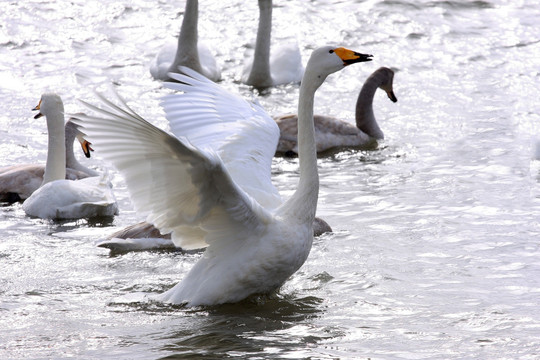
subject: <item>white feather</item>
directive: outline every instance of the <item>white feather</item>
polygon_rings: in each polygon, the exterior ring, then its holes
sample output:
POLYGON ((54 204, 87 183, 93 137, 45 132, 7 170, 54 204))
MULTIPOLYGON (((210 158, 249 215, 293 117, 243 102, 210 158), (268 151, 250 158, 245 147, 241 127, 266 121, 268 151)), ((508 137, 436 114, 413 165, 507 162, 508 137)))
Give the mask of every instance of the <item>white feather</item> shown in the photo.
POLYGON ((300 177, 298 189, 290 199, 282 204, 271 180, 270 166, 279 134, 276 124, 260 107, 230 94, 207 79, 185 68, 179 69, 187 75, 169 75, 183 83, 168 86, 185 93, 166 97, 163 104, 173 132, 173 136, 147 122, 131 110, 122 99, 120 107, 101 97, 106 109, 88 106, 104 116, 85 116, 82 124, 91 141, 104 158, 112 162, 123 175, 137 210, 147 212, 149 221, 164 233, 171 232, 173 241, 184 249, 198 248, 205 244, 209 245, 200 259, 180 283, 160 296, 161 300, 180 304, 205 305, 235 302, 257 293, 267 293, 276 289, 305 262, 311 248, 318 191, 318 178, 313 125, 313 98, 316 90, 328 75, 343 68, 348 63, 366 58, 343 48, 324 47, 314 51, 301 86, 299 103, 300 177))

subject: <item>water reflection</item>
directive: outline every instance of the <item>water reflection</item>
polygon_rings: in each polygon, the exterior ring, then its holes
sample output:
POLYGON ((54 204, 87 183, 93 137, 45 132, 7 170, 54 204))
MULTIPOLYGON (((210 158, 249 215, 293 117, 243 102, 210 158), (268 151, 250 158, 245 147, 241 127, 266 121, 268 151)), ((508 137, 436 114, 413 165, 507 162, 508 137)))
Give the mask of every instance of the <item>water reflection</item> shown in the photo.
MULTIPOLYGON (((540 160, 530 160, 526 148, 530 137, 538 133, 538 35, 539 8, 534 2, 490 1, 334 1, 292 2, 275 0, 274 41, 297 37, 305 60, 316 44, 340 42, 376 55, 372 64, 331 75, 315 99, 316 112, 351 119, 358 83, 378 65, 399 68, 395 85, 401 101, 395 106, 374 99, 374 111, 380 115, 386 138, 373 150, 346 150, 318 159, 321 188, 317 215, 329 222, 335 232, 317 239, 306 263, 283 287, 275 298, 258 298, 236 305, 189 309, 154 302, 148 298, 175 285, 199 258, 195 253, 155 252, 110 256, 107 250, 95 247, 95 242, 120 228, 144 220, 133 211, 123 180, 117 177, 112 182, 122 213, 112 221, 54 223, 26 217, 20 206, 0 207, 0 314, 0 358, 221 358, 234 357, 245 358, 534 358, 538 353, 538 322, 539 264, 540 160)), ((46 161, 46 123, 29 121, 30 110, 45 88, 65 96, 66 112, 82 111, 76 99, 93 100, 92 89, 113 82, 122 85, 121 93, 143 117, 163 128, 168 128, 157 101, 166 91, 148 75, 148 64, 166 39, 178 33, 181 3, 130 0, 128 5, 118 1, 75 1, 65 6, 55 2, 6 1, 0 14, 4 31, 0 33, 0 97, 5 100, 0 118, 0 162, 4 165, 46 161)), ((249 98, 255 97, 272 116, 297 111, 298 87, 277 87, 261 95, 236 82, 243 66, 242 52, 255 37, 257 2, 227 0, 201 3, 201 37, 210 42, 224 67, 222 86, 249 98)), ((285 198, 292 193, 298 180, 298 159, 275 159, 272 179, 285 198)), ((93 165, 104 166, 97 153, 93 165)))
POLYGON ((321 315, 324 311, 322 299, 315 297, 300 297, 275 295, 252 297, 240 303, 186 310, 180 310, 179 316, 190 316, 191 324, 196 326, 185 328, 185 321, 180 325, 183 329, 177 329, 158 339, 169 341, 162 349, 172 354, 161 359, 184 358, 212 359, 234 355, 239 356, 266 356, 273 354, 285 353, 297 348, 300 343, 307 347, 322 340, 334 336, 330 333, 323 333, 310 327, 310 320, 321 315))

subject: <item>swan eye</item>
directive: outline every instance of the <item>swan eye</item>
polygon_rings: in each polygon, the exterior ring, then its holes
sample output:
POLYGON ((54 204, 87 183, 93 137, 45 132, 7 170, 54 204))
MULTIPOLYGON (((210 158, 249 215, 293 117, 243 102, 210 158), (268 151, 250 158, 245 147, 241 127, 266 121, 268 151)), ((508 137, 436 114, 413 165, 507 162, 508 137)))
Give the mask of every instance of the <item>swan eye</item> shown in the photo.
POLYGON ((334 53, 334 50, 332 49, 330 50, 329 51, 330 54, 334 53))

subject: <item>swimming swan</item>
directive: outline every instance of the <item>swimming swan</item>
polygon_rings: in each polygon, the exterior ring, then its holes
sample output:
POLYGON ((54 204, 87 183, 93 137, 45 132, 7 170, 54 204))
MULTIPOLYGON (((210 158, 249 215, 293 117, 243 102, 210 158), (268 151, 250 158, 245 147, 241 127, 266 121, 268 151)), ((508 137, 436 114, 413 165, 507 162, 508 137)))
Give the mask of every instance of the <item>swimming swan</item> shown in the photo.
POLYGON ((259 105, 250 103, 230 93, 190 69, 182 68, 183 74, 170 74, 181 83, 165 83, 168 87, 182 92, 164 97, 163 105, 173 136, 157 128, 140 117, 121 99, 121 108, 101 96, 105 109, 84 103, 102 116, 86 116, 81 123, 88 137, 104 158, 112 163, 124 177, 136 210, 148 214, 147 220, 164 233, 170 233, 176 245, 187 250, 207 246, 206 250, 182 281, 159 297, 161 301, 192 306, 237 302, 253 294, 273 292, 305 262, 311 248, 319 185, 313 123, 313 105, 315 92, 328 75, 356 62, 369 61, 371 56, 357 53, 347 49, 327 46, 314 51, 308 63, 300 89, 299 104, 299 155, 300 177, 297 191, 284 203, 271 181, 271 164, 279 136, 279 130, 275 122, 259 105))
POLYGON ((88 177, 80 180, 65 180, 66 170, 64 120, 64 110, 62 101, 57 94, 48 93, 43 94, 39 104, 32 110, 41 110, 34 118, 36 119, 44 115, 47 121, 48 135, 48 154, 42 184, 23 204, 22 208, 27 215, 47 219, 73 219, 88 218, 100 216, 111 216, 117 214, 118 210, 117 205, 105 176, 88 177))
MULTIPOLYGON (((123 253, 133 251, 162 250, 182 250, 174 244, 171 238, 171 234, 162 234, 154 225, 144 221, 126 227, 113 233, 104 240, 99 242, 97 246, 111 250, 112 253, 123 253)), ((326 233, 332 232, 332 229, 328 223, 321 218, 315 217, 313 224, 313 236, 316 237, 326 233)))
POLYGON ((202 74, 213 81, 217 81, 221 79, 221 71, 217 64, 216 60, 207 46, 198 40, 198 0, 187 0, 183 19, 178 39, 167 43, 163 46, 150 65, 150 74, 157 80, 172 80, 168 75, 169 72, 179 73, 178 66, 186 66, 202 74))
MULTIPOLYGON (((369 76, 365 82, 359 94, 356 105, 356 126, 348 122, 330 116, 318 115, 314 115, 315 135, 317 147, 317 152, 323 152, 330 149, 338 147, 364 147, 369 146, 377 140, 384 138, 383 132, 380 129, 375 118, 372 105, 375 92, 379 88, 385 91, 392 102, 398 102, 393 90, 393 82, 394 72, 390 69, 385 67, 381 67, 369 76)), ((287 115, 274 118, 280 129, 280 138, 277 149, 277 153, 298 152, 298 147, 296 139, 298 128, 296 115, 287 115)))
MULTIPOLYGON (((13 203, 26 200, 42 183, 45 170, 45 164, 22 164, 18 165, 7 166, 0 168, 0 202, 13 203)), ((78 130, 78 126, 69 120, 65 125, 65 139, 66 175, 66 179, 71 180, 76 180, 98 175, 96 171, 88 168, 79 163, 74 154, 73 149, 74 140, 76 139, 80 142, 87 157, 90 157, 89 145, 82 137, 82 133, 78 130)))
POLYGON ((256 88, 266 88, 272 86, 296 82, 301 82, 304 71, 300 51, 296 43, 288 43, 275 47, 272 51, 272 55, 270 56, 271 33, 272 27, 272 0, 258 0, 260 16, 254 54, 253 58, 244 68, 241 82, 256 88))

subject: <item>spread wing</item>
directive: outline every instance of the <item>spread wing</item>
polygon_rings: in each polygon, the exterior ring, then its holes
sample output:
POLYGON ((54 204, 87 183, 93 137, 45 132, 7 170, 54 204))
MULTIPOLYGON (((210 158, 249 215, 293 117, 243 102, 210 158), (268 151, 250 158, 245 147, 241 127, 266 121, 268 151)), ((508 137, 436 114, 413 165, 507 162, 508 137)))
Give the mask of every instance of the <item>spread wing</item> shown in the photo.
POLYGON ((177 138, 152 125, 137 114, 118 96, 121 105, 117 105, 98 94, 103 104, 102 108, 86 103, 85 104, 99 115, 81 115, 77 121, 90 141, 103 158, 111 162, 124 177, 136 210, 148 214, 147 219, 164 233, 172 232, 172 238, 178 246, 188 249, 199 248, 221 239, 242 239, 242 233, 248 232, 252 234, 263 228, 272 219, 272 215, 234 181, 218 153, 210 147, 206 148, 199 148, 185 138, 177 138))
POLYGON ((262 206, 274 208, 281 204, 281 197, 271 181, 271 167, 279 136, 279 129, 273 119, 258 105, 247 101, 237 95, 231 93, 189 68, 181 67, 180 70, 185 74, 169 74, 181 83, 164 83, 167 87, 182 92, 166 96, 162 103, 172 132, 178 137, 185 137, 199 149, 210 149, 218 153, 234 182, 259 202, 262 206))

